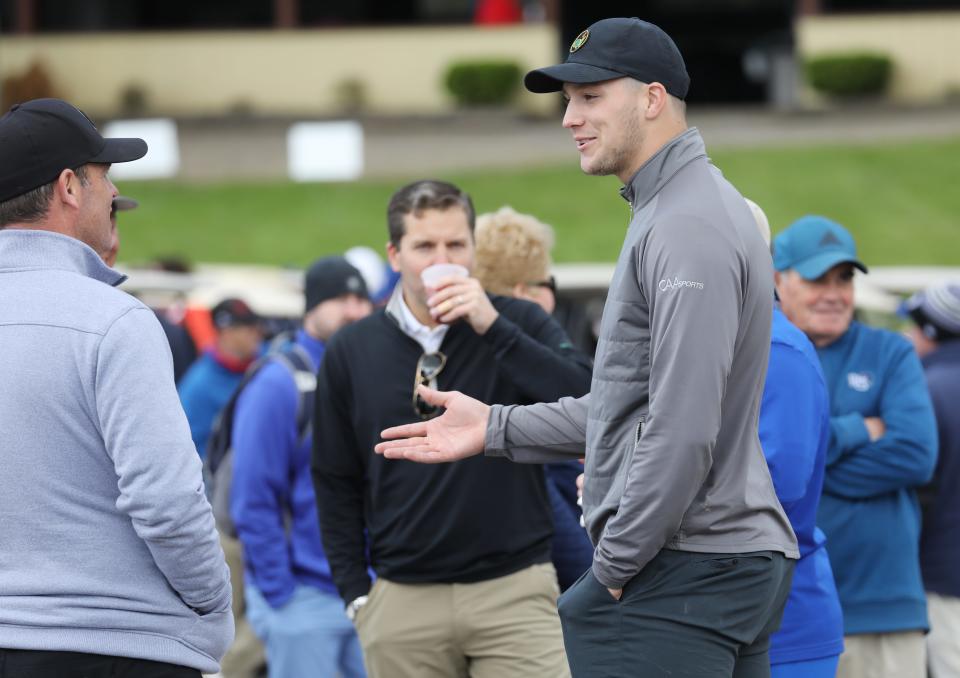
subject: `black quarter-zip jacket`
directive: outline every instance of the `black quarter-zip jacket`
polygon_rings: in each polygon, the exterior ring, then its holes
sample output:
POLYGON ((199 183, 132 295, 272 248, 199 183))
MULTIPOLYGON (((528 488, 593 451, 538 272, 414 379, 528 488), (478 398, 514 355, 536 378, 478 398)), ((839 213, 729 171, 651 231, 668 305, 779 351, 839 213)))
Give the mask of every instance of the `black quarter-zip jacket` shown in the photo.
MULTIPOLYGON (((323 542, 334 581, 345 602, 369 591, 368 564, 381 577, 400 583, 461 583, 482 581, 513 573, 531 565, 549 561, 552 520, 541 467, 478 456, 449 464, 427 465, 383 458, 372 451, 384 428, 419 420, 412 405, 416 366, 424 350, 402 331, 390 314, 382 310, 341 330, 329 341, 318 375, 313 461, 313 471, 323 542)), ((500 315, 484 336, 476 334, 465 321, 451 325, 440 348, 448 359, 437 379, 439 390, 456 390, 487 403, 522 404, 582 395, 590 388, 591 362, 573 347, 560 325, 533 303, 491 294, 491 300, 500 315)))

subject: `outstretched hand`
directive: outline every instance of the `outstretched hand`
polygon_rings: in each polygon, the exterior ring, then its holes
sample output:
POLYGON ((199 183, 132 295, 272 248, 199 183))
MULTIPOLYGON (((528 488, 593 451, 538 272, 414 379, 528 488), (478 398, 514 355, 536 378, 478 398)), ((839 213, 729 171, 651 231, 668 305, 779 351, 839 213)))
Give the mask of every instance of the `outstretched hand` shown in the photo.
POLYGON ((490 410, 488 405, 456 391, 444 392, 433 390, 421 385, 417 388, 421 398, 431 405, 443 407, 446 411, 439 417, 426 421, 393 427, 383 431, 380 436, 387 441, 375 445, 375 452, 391 459, 405 459, 421 463, 441 463, 459 460, 482 452, 490 410))

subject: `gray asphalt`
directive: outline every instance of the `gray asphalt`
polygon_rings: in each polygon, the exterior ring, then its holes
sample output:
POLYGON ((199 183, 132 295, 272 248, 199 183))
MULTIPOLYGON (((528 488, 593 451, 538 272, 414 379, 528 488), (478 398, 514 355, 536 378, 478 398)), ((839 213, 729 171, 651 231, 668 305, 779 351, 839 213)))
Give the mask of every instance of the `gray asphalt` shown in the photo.
MULTIPOLYGON (((560 113, 553 119, 531 119, 501 111, 473 112, 434 118, 360 119, 364 129, 364 177, 385 179, 410 174, 434 175, 454 171, 547 165, 573 160, 576 155, 569 133, 560 127, 560 113)), ((709 148, 797 145, 837 142, 852 143, 960 136, 960 105, 907 110, 863 105, 842 110, 784 114, 759 108, 713 109, 690 109, 688 119, 701 130, 709 148)), ((221 120, 180 120, 181 178, 193 181, 214 181, 282 179, 286 177, 286 131, 293 120, 237 118, 221 120)))

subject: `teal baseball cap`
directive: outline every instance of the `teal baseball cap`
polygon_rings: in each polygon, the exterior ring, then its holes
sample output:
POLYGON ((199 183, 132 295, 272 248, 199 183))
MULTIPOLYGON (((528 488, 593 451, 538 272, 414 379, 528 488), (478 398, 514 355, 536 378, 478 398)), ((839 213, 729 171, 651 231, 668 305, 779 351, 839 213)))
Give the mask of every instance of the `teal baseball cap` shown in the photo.
POLYGON ((793 268, 805 280, 816 280, 839 263, 849 263, 865 273, 869 272, 867 267, 858 259, 855 242, 851 234, 838 223, 822 216, 809 215, 799 218, 773 239, 773 261, 775 270, 782 271, 793 268))

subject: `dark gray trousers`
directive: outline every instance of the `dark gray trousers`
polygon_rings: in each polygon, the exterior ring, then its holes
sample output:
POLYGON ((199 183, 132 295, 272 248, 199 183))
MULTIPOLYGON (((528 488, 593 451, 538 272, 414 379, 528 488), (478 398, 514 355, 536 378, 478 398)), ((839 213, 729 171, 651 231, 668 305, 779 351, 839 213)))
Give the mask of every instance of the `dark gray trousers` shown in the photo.
POLYGON ((567 656, 574 678, 769 678, 770 672, 768 652, 770 635, 779 627, 791 582, 794 563, 778 553, 716 554, 691 553, 664 549, 625 587, 620 601, 615 600, 589 570, 561 596, 558 604, 567 656))

